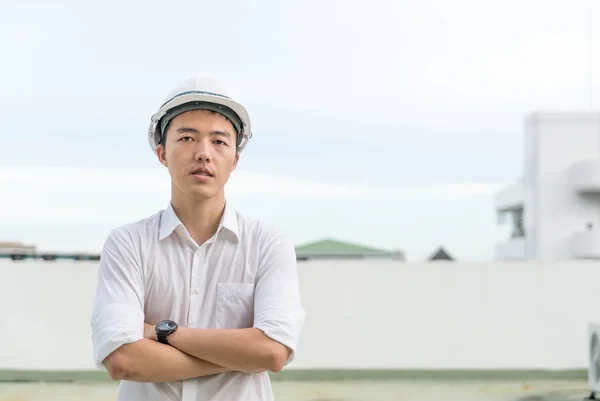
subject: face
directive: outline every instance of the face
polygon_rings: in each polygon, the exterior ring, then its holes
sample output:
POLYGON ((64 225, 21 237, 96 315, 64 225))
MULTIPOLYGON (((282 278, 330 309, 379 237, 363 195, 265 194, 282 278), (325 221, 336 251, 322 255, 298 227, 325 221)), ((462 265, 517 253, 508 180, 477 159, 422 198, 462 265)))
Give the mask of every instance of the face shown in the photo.
POLYGON ((236 150, 236 140, 234 128, 230 121, 220 114, 202 110, 195 110, 180 114, 171 121, 167 129, 165 146, 159 145, 157 149, 157 155, 160 162, 168 168, 173 185, 173 196, 182 196, 200 200, 204 200, 223 195, 224 187, 232 171, 236 168, 239 156, 236 150))

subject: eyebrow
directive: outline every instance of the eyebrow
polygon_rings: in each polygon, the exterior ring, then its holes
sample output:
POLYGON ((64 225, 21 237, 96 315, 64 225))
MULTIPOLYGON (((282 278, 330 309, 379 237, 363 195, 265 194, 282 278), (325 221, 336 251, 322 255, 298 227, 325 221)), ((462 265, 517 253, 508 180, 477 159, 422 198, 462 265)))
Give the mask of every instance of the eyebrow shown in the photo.
MULTIPOLYGON (((192 127, 181 126, 176 129, 176 132, 181 134, 184 133, 200 134, 200 132, 196 129, 192 127)), ((220 136, 224 137, 231 138, 231 135, 228 131, 224 130, 214 130, 209 133, 213 136, 220 136)))

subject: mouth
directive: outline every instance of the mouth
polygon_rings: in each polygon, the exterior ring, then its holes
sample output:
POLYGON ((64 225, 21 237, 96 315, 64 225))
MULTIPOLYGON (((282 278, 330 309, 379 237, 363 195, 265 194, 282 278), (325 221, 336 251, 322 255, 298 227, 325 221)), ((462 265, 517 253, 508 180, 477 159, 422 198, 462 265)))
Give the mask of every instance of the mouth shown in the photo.
POLYGON ((193 170, 191 173, 193 176, 202 177, 213 177, 213 174, 208 169, 204 168, 198 168, 200 169, 193 170))

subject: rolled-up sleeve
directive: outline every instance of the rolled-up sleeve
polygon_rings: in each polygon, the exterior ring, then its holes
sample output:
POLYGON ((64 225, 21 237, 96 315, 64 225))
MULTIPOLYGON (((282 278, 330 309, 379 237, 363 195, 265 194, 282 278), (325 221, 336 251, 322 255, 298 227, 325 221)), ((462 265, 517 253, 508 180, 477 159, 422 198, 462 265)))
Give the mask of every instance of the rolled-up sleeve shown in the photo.
POLYGON ((291 241, 283 234, 278 232, 268 234, 262 242, 261 249, 261 255, 256 280, 254 302, 254 327, 264 332, 266 336, 286 346, 292 351, 286 363, 286 366, 293 361, 295 357, 300 335, 305 319, 305 311, 301 302, 295 249, 291 241))
POLYGON ((134 342, 143 339, 144 319, 143 307, 144 293, 143 278, 138 256, 131 235, 127 230, 120 228, 111 232, 104 243, 100 258, 96 294, 91 319, 93 358, 95 366, 99 369, 106 370, 103 364, 104 359, 122 345, 134 342))

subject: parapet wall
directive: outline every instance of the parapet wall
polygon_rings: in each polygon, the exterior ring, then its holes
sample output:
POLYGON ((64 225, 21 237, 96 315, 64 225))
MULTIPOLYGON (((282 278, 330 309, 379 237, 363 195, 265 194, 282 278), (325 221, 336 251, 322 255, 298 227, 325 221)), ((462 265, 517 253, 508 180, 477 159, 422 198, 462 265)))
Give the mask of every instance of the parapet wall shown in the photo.
MULTIPOLYGON (((596 290, 600 279, 600 262, 533 263, 529 262, 444 263, 410 263, 387 261, 324 261, 299 263, 302 295, 307 317, 297 357, 291 369, 587 369, 587 322, 600 320, 600 292, 596 290)), ((3 327, 0 331, 0 369, 33 370, 93 370, 89 322, 96 282, 97 262, 70 262, 14 261, 2 260, 0 264, 0 303, 2 307, 3 327)))

